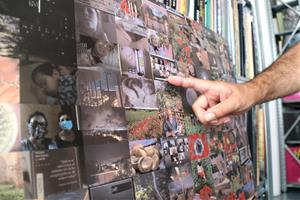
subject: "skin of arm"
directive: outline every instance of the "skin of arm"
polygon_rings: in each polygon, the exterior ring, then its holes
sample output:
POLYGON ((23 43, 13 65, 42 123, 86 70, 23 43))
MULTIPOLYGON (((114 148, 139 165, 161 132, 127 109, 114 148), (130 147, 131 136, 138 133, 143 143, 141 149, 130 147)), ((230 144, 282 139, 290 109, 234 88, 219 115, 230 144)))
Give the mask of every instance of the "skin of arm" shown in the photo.
POLYGON ((198 119, 205 125, 217 125, 229 122, 232 115, 238 115, 247 111, 256 104, 264 102, 284 96, 288 95, 300 90, 300 43, 298 43, 287 52, 276 60, 273 64, 253 79, 245 83, 240 84, 228 83, 221 81, 211 81, 198 79, 190 77, 191 78, 184 78, 175 76, 171 76, 168 78, 168 82, 176 86, 187 87, 193 88, 201 93, 201 94, 192 106, 194 112, 198 119))

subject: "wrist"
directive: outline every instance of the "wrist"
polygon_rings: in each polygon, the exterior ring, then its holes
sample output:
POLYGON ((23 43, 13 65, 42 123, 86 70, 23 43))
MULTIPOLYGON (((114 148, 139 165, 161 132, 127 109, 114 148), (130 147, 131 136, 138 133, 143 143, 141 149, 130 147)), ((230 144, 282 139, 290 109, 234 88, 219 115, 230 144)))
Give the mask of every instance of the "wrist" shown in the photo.
POLYGON ((248 97, 250 101, 252 106, 256 104, 261 103, 265 101, 266 93, 266 92, 263 87, 263 85, 253 81, 250 81, 242 84, 245 88, 245 94, 248 94, 247 99, 248 97))

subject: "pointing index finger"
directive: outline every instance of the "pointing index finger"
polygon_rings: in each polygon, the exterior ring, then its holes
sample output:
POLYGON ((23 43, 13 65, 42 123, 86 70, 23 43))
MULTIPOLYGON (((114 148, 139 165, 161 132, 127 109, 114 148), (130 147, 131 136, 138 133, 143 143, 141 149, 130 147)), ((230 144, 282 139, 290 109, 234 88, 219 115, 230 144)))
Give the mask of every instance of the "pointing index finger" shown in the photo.
POLYGON ((168 79, 167 79, 170 84, 177 86, 179 86, 187 88, 192 88, 201 93, 205 93, 209 88, 211 83, 211 81, 204 80, 198 79, 191 77, 185 78, 177 76, 169 76, 168 79))

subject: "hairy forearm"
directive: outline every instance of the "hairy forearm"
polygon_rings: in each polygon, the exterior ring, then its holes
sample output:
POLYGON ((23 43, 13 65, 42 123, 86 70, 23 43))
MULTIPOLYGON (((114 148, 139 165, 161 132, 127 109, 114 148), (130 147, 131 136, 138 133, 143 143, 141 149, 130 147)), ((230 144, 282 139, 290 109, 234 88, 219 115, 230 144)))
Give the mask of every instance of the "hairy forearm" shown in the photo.
POLYGON ((280 57, 269 67, 257 76, 252 80, 245 84, 252 88, 256 97, 255 99, 255 103, 259 103, 271 100, 291 94, 295 92, 300 91, 300 42, 280 57))

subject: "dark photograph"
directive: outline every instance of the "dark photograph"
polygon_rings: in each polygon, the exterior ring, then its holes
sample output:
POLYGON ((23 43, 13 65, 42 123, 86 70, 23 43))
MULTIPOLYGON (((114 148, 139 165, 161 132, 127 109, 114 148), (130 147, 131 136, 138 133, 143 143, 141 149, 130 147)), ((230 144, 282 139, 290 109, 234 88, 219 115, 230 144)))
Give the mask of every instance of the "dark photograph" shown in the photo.
POLYGON ((120 71, 111 70, 109 66, 105 65, 99 67, 79 67, 76 73, 78 90, 78 104, 82 106, 91 106, 95 107, 108 105, 112 107, 122 107, 121 97, 120 78, 120 71))
POLYGON ((170 198, 170 200, 177 200, 179 199, 192 200, 194 195, 194 185, 193 178, 191 172, 191 167, 190 163, 185 163, 185 164, 174 167, 169 169, 169 179, 168 186, 170 198))
POLYGON ((21 64, 20 69, 21 99, 21 103, 32 104, 38 104, 61 105, 75 105, 77 100, 76 79, 75 75, 76 71, 76 68, 68 66, 60 65, 53 64, 46 61, 42 62, 35 61, 33 62, 21 64))
POLYGON ((168 35, 169 33, 169 28, 167 11, 165 8, 148 0, 144 0, 142 6, 143 11, 144 15, 144 20, 145 26, 149 28, 150 29, 155 30, 161 33, 168 35))
POLYGON ((151 62, 153 74, 155 79, 164 80, 166 80, 170 75, 174 75, 173 76, 178 74, 178 71, 177 66, 176 66, 174 61, 172 60, 161 58, 162 57, 151 56, 151 62))
POLYGON ((125 130, 127 129, 126 124, 125 113, 125 109, 123 108, 111 107, 111 106, 106 104, 106 105, 99 106, 95 107, 89 106, 78 106, 78 116, 79 126, 80 130, 95 130, 93 129, 102 130, 125 130))
POLYGON ((21 129, 23 130, 21 143, 23 151, 46 150, 76 146, 82 146, 82 137, 80 133, 77 128, 75 108, 74 107, 60 106, 36 105, 32 104, 21 104, 20 110, 21 116, 21 129))
POLYGON ((131 167, 129 148, 127 137, 127 131, 84 131, 84 155, 87 181, 89 185, 94 186, 111 182, 124 179, 132 176, 133 174, 131 167))
POLYGON ((0 56, 0 103, 11 103, 13 104, 20 103, 20 84, 19 59, 17 59, 9 57, 0 56))
POLYGON ((183 111, 182 102, 180 94, 179 88, 172 85, 165 81, 154 80, 156 94, 160 110, 161 109, 171 109, 174 111, 183 111))
POLYGON ((135 196, 137 200, 147 199, 148 200, 164 200, 169 199, 169 193, 167 185, 169 176, 168 175, 168 171, 163 169, 161 170, 153 171, 149 173, 138 175, 133 178, 135 191, 135 196))
POLYGON ((142 110, 126 110, 126 119, 128 124, 129 138, 130 141, 135 140, 141 140, 154 138, 158 138, 162 137, 162 117, 163 119, 162 113, 158 111, 142 110))
POLYGON ((20 32, 20 19, 14 17, 3 15, 0 14, 0 27, 1 31, 0 36, 0 54, 1 56, 18 57, 20 51, 19 51, 21 39, 20 32))
POLYGON ((99 63, 106 64, 118 69, 120 65, 119 58, 119 48, 117 44, 117 38, 115 18, 114 15, 110 14, 77 2, 75 3, 76 17, 76 21, 77 57, 77 64, 81 66, 88 66, 95 65, 99 63))
POLYGON ((78 148, 71 147, 62 149, 52 150, 25 152, 23 154, 22 164, 24 184, 25 194, 25 199, 46 199, 48 196, 68 192, 77 191, 82 188, 82 183, 80 177, 80 173, 78 148))
POLYGON ((20 114, 20 105, 16 104, 0 103, 0 153, 2 153, 14 151, 20 151, 21 147, 20 141, 21 139, 20 114))
POLYGON ((161 149, 163 156, 164 163, 167 168, 176 166, 187 162, 190 160, 189 149, 189 142, 187 137, 179 137, 175 138, 161 139, 161 149))
POLYGON ((122 91, 122 101, 124 104, 125 108, 146 109, 158 109, 158 105, 156 96, 155 92, 154 81, 150 79, 140 78, 122 77, 122 78, 122 85, 121 83, 122 91))
POLYGON ((149 49, 151 54, 166 58, 172 59, 173 58, 172 47, 170 40, 168 36, 169 35, 162 34, 153 30, 149 29, 148 31, 149 49))
POLYGON ((119 18, 117 22, 117 33, 118 43, 120 46, 120 56, 121 68, 122 74, 132 77, 137 77, 139 76, 151 79, 152 75, 150 59, 147 37, 147 32, 146 28, 142 29, 140 26, 138 30, 134 30, 134 27, 132 27, 132 24, 129 24, 123 21, 119 18))
POLYGON ((129 143, 130 149, 130 154, 133 171, 136 173, 145 173, 156 170, 165 168, 160 151, 160 145, 157 141, 157 139, 148 139, 146 140, 138 140, 132 141, 129 143))
POLYGON ((197 100, 198 96, 200 96, 199 92, 198 92, 192 88, 181 88, 180 95, 181 93, 183 108, 184 112, 188 114, 192 114, 193 113, 192 108, 193 103, 197 100))
POLYGON ((18 200, 25 199, 24 188, 23 176, 22 171, 22 152, 17 152, 5 153, 1 152, 0 157, 0 170, 1 174, 0 181, 0 198, 4 200, 12 199, 13 200, 18 200))
POLYGON ((132 179, 127 179, 119 181, 118 181, 103 185, 90 188, 90 196, 91 200, 122 200, 134 200, 134 195, 132 179))

